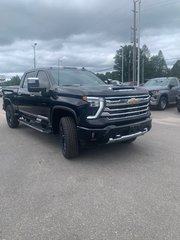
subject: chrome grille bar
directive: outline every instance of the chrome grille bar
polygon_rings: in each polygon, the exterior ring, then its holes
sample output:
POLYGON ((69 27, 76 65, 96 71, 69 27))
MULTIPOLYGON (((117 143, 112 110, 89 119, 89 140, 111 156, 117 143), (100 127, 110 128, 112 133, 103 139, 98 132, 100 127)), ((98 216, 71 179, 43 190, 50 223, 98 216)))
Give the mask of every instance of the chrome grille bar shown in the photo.
POLYGON ((134 107, 120 108, 116 109, 106 108, 105 107, 104 112, 120 111, 131 110, 135 109, 144 108, 149 106, 149 104, 145 104, 147 105, 136 106, 134 107))
POLYGON ((121 117, 117 118, 119 117, 112 118, 108 117, 106 118, 111 121, 118 120, 127 120, 128 118, 128 120, 132 118, 141 117, 145 116, 147 113, 146 111, 145 113, 141 114, 131 115, 133 116, 121 117))
POLYGON ((102 117, 106 117, 107 119, 111 121, 116 120, 125 120, 135 118, 139 118, 145 116, 149 113, 149 106, 150 96, 146 94, 143 95, 125 96, 106 97, 105 100, 105 107, 103 111, 100 116, 102 117), (128 100, 133 100, 134 97, 137 102, 137 104, 135 101, 135 104, 130 104, 132 103, 128 100))
POLYGON ((121 113, 115 113, 111 114, 113 113, 104 112, 100 115, 103 117, 107 117, 111 116, 111 117, 115 116, 119 116, 128 115, 136 113, 146 112, 150 109, 147 108, 142 110, 136 111, 127 112, 121 113))

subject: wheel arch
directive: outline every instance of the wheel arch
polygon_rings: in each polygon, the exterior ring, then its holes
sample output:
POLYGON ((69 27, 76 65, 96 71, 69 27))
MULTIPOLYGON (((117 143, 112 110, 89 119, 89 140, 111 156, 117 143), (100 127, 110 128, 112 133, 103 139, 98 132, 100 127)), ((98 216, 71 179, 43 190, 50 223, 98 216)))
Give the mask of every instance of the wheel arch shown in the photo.
POLYGON ((169 103, 168 94, 166 93, 162 93, 159 99, 158 104, 158 109, 161 110, 165 110, 165 109, 168 105, 169 103), (162 101, 163 97, 166 98, 166 105, 164 105, 162 101))
POLYGON ((159 102, 162 97, 166 97, 167 99, 167 104, 169 101, 169 97, 167 93, 162 93, 159 99, 159 102))
POLYGON ((3 109, 6 110, 6 107, 9 105, 13 105, 10 99, 9 98, 5 98, 3 102, 3 109))
POLYGON ((59 131, 59 122, 62 117, 69 116, 73 118, 76 124, 77 124, 78 121, 77 116, 74 110, 71 109, 67 107, 61 106, 63 107, 55 107, 52 109, 51 116, 51 120, 52 128, 54 133, 58 133, 59 131))

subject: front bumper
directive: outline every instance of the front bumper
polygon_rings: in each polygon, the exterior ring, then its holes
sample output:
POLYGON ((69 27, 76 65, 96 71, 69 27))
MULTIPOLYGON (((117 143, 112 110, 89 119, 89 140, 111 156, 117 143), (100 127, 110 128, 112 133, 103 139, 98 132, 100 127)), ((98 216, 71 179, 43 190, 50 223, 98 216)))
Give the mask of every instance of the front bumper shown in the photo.
POLYGON ((177 95, 176 98, 176 103, 179 104, 180 104, 180 95, 177 95))
POLYGON ((134 123, 118 126, 114 125, 110 125, 104 128, 87 128, 79 126, 78 127, 78 134, 79 138, 88 141, 94 141, 106 143, 118 142, 122 142, 139 136, 143 135, 151 129, 152 123, 152 118, 148 118, 145 120, 134 123))
POLYGON ((157 106, 159 103, 159 97, 155 97, 151 96, 150 103, 151 106, 157 106))

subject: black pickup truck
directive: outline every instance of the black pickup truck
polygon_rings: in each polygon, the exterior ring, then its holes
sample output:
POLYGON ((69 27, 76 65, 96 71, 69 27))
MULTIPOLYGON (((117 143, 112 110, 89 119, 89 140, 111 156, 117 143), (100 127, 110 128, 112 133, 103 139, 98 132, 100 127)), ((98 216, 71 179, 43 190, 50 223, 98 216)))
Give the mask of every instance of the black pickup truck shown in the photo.
POLYGON ((67 158, 72 158, 78 156, 81 143, 96 142, 100 143, 127 142, 132 142, 139 136, 143 135, 151 129, 151 114, 149 108, 150 97, 145 89, 122 85, 118 86, 108 85, 98 78, 95 74, 84 69, 68 68, 41 68, 28 71, 23 74, 21 81, 20 86, 12 88, 3 88, 3 108, 6 112, 6 116, 7 122, 10 128, 17 128, 20 123, 35 129, 41 132, 48 133, 60 134, 63 155, 67 158))

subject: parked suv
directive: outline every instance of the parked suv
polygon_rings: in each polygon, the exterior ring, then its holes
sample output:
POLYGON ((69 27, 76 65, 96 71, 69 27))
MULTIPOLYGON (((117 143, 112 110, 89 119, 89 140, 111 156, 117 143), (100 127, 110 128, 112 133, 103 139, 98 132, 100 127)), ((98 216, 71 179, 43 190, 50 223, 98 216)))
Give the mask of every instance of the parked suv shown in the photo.
POLYGON ((176 99, 177 109, 179 113, 180 111, 180 87, 178 90, 178 95, 177 93, 176 99))
POLYGON ((167 78, 168 77, 163 77, 161 78, 154 78, 145 83, 143 87, 144 88, 149 91, 150 97, 151 95, 150 106, 152 107, 156 107, 161 110, 164 110, 167 106, 169 104, 175 104, 176 102, 176 96, 178 92, 180 85, 179 79, 175 77, 171 77, 167 78))

